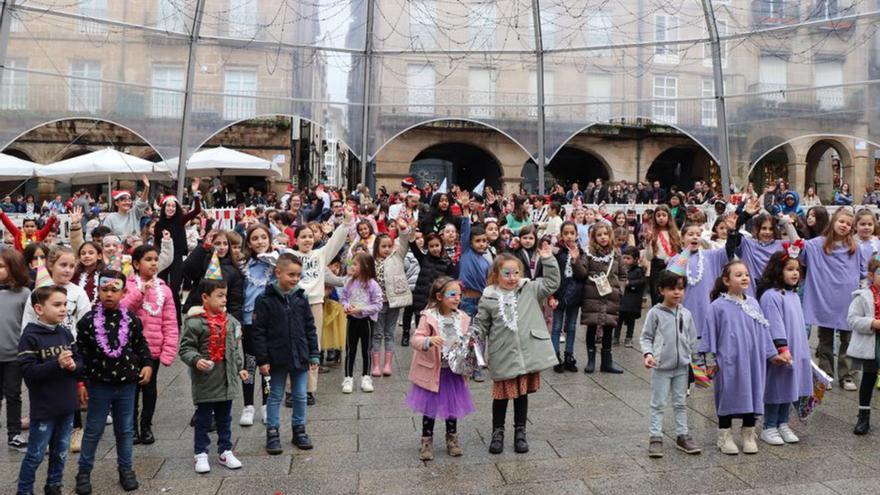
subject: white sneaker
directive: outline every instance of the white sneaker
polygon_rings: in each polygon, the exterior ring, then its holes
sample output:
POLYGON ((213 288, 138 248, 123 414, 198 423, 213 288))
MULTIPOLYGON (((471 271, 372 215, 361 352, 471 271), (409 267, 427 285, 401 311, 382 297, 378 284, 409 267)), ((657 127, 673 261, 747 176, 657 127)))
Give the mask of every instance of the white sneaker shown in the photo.
POLYGON ((363 375, 360 386, 362 392, 368 393, 374 391, 373 383, 371 376, 367 375, 363 375))
POLYGON ((762 441, 770 445, 779 446, 785 443, 779 432, 777 428, 768 428, 761 431, 760 437, 762 441))
POLYGON ((798 443, 799 439, 787 423, 779 424, 778 431, 782 439, 786 443, 798 443))
POLYGON ((565 333, 561 333, 560 336, 560 343, 565 343, 566 341, 566 335, 565 333))
POLYGON ((242 463, 235 457, 232 451, 228 450, 219 455, 219 460, 220 464, 230 469, 238 469, 242 467, 242 463))
POLYGON ((853 380, 849 379, 845 379, 843 382, 843 389, 847 391, 857 391, 858 389, 857 385, 855 384, 853 380))
POLYGON ((201 474, 210 472, 210 466, 208 460, 208 453, 202 453, 194 455, 194 466, 195 472, 201 474))
POLYGON ((345 377, 342 384, 342 392, 345 394, 351 394, 353 391, 353 377, 345 377))
POLYGON ((261 406, 261 417, 263 424, 266 424, 267 418, 267 404, 266 406, 265 404, 261 406))
POLYGON ((113 424, 113 419, 111 414, 108 414, 108 415, 105 422, 106 425, 110 425, 113 424))
POLYGON ((250 405, 243 408, 239 423, 241 427, 242 426, 252 426, 254 422, 254 417, 255 411, 254 406, 250 405))

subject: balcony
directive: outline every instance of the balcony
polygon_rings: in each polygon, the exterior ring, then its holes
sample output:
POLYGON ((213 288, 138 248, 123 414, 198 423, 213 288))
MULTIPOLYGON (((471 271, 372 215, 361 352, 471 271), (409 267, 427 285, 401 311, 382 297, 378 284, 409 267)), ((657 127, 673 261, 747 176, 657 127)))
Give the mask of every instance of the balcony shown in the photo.
POLYGON ((740 97, 736 96, 728 98, 728 104, 733 114, 731 121, 744 122, 756 119, 802 118, 817 117, 824 119, 846 119, 850 121, 859 121, 866 110, 863 87, 844 87, 816 88, 800 85, 789 85, 765 83, 757 83, 748 86, 748 93, 759 93, 740 97))
POLYGON ((751 7, 754 27, 759 28, 765 28, 786 25, 796 24, 799 20, 799 11, 801 2, 789 0, 753 0, 751 7))

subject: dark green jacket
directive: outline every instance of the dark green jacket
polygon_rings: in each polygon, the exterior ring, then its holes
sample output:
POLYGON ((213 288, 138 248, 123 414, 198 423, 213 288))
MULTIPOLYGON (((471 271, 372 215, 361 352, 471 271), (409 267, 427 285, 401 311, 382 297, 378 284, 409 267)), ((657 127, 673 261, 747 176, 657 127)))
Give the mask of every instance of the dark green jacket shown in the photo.
POLYGON ((244 369, 244 360, 241 346, 242 328, 240 322, 227 313, 227 328, 225 357, 223 361, 215 364, 214 368, 206 372, 198 371, 195 366, 199 359, 210 359, 209 346, 210 331, 202 306, 193 306, 188 312, 184 320, 178 354, 182 361, 191 368, 192 395, 194 404, 233 400, 241 395, 241 380, 238 372, 244 369))

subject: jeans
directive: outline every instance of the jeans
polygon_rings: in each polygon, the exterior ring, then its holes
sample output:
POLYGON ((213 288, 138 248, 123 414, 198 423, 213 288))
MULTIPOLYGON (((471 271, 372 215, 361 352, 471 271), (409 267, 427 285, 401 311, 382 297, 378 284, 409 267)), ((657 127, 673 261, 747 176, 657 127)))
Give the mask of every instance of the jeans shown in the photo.
POLYGON ((467 297, 462 297, 459 307, 464 313, 468 315, 471 319, 476 316, 477 310, 478 310, 479 298, 467 297))
POLYGON ((195 416, 194 449, 194 454, 208 453, 210 443, 210 439, 208 433, 212 421, 216 421, 218 440, 218 454, 221 454, 232 449, 231 415, 232 401, 207 402, 197 404, 195 416))
POLYGON ((819 342, 816 351, 817 363, 819 367, 833 378, 835 377, 834 356, 834 336, 836 331, 839 335, 840 342, 837 352, 837 361, 836 359, 837 371, 836 377, 840 384, 846 379, 852 379, 849 363, 849 359, 846 355, 852 332, 824 327, 818 327, 818 334, 819 342))
POLYGON ((27 452, 22 461, 19 474, 18 493, 29 494, 33 492, 36 472, 44 457, 47 445, 49 449, 49 462, 46 485, 56 486, 62 484, 63 472, 68 452, 73 420, 72 413, 44 420, 31 420, 27 452))
POLYGON ((394 335, 397 324, 398 317, 401 310, 400 308, 390 308, 387 302, 383 304, 383 309, 379 312, 372 336, 372 352, 377 353, 383 351, 383 342, 384 342, 384 352, 393 352, 394 348, 394 335))
POLYGON ((782 424, 787 424, 789 420, 791 405, 790 403, 785 403, 781 404, 765 404, 764 423, 764 429, 775 428, 782 424))
POLYGON ((689 366, 680 366, 672 370, 662 370, 656 369, 652 370, 651 386, 652 392, 650 408, 650 436, 655 437, 662 436, 663 412, 671 391, 672 397, 672 404, 675 417, 676 435, 688 435, 688 426, 686 404, 687 387, 689 366))
POLYGON ((578 311, 580 308, 576 303, 568 306, 561 302, 553 312, 551 340, 554 350, 558 355, 560 344, 560 337, 563 327, 563 322, 566 336, 565 349, 565 354, 572 354, 574 350, 578 311))
POLYGON ((21 433, 21 413, 22 401, 21 397, 22 379, 20 368, 16 361, 0 363, 0 384, 2 384, 2 389, 3 397, 6 401, 6 407, 7 431, 9 439, 21 433))
POLYGON ((137 388, 136 383, 124 384, 87 383, 88 397, 88 411, 79 461, 79 472, 91 473, 93 467, 96 449, 105 429, 106 419, 112 408, 113 426, 116 443, 117 463, 120 470, 132 470, 133 426, 134 405, 137 388))
POLYGON ((280 428, 279 412, 284 396, 285 383, 288 376, 290 377, 291 389, 293 404, 291 422, 293 426, 305 425, 307 417, 307 391, 308 371, 303 370, 283 369, 276 372, 273 368, 270 373, 270 393, 268 398, 266 427, 280 428))

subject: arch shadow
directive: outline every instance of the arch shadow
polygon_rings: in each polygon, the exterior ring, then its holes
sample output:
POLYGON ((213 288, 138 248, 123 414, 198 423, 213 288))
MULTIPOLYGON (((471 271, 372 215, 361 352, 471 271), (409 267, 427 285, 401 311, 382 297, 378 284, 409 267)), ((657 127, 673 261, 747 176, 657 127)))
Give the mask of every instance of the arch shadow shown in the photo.
POLYGON ((859 136, 843 134, 822 133, 824 134, 808 134, 794 137, 783 142, 768 150, 762 154, 755 160, 751 163, 746 178, 750 175, 757 163, 766 156, 781 146, 788 145, 796 141, 804 139, 816 139, 816 141, 809 146, 811 147, 823 139, 842 138, 860 140, 870 144, 880 149, 880 143, 859 136))

